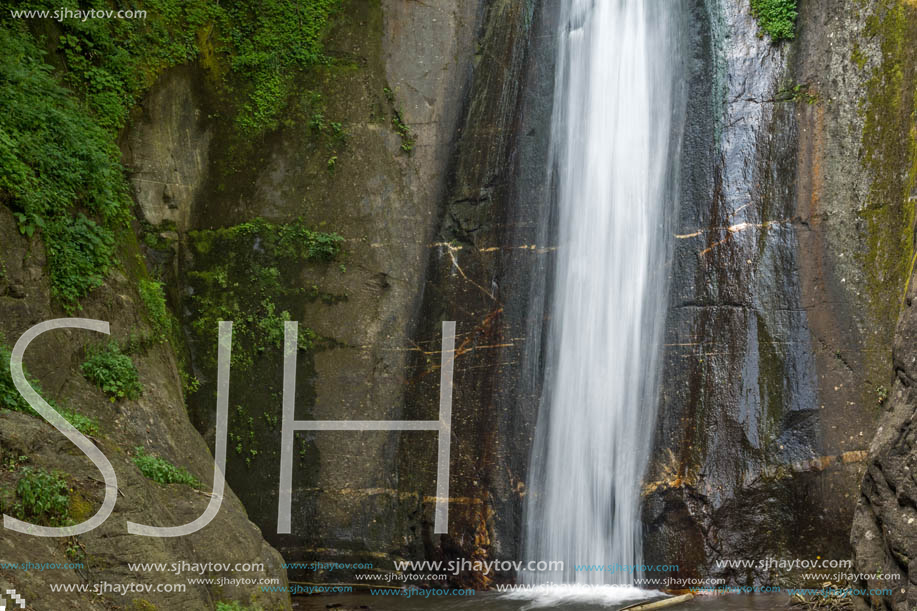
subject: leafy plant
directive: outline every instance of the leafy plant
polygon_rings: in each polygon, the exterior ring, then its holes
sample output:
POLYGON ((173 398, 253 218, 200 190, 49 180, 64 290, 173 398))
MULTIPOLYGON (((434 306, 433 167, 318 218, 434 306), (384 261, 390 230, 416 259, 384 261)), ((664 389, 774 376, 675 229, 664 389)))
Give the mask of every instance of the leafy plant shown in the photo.
POLYGON ((414 136, 410 133, 409 129, 402 119, 400 112, 393 108, 392 125, 396 132, 400 135, 402 142, 400 147, 404 152, 409 153, 413 150, 414 142, 414 136))
POLYGON ((81 213, 74 218, 66 216, 52 220, 47 224, 44 236, 49 259, 49 269, 53 294, 58 298, 69 312, 78 307, 78 300, 94 288, 101 286, 110 268, 116 264, 114 235, 111 229, 99 225, 81 213))
POLYGON ((99 285, 114 264, 114 228, 128 217, 129 200, 114 138, 95 123, 66 90, 56 82, 50 66, 43 61, 43 53, 24 29, 15 25, 0 28, 0 134, 0 197, 13 211, 21 233, 29 237, 40 233, 47 249, 52 293, 69 312, 77 307, 77 300, 99 285), (73 215, 78 208, 96 216, 101 224, 81 213, 73 215))
POLYGON ((786 39, 792 39, 795 35, 795 27, 797 15, 797 0, 750 0, 752 13, 756 18, 761 29, 769 35, 774 42, 786 39))
POLYGON ((111 343, 105 348, 91 353, 87 361, 82 364, 81 369, 84 376, 99 387, 104 392, 110 396, 112 401, 123 398, 134 399, 138 398, 143 390, 138 373, 130 357, 122 353, 116 344, 111 343))
POLYGON ((0 408, 7 409, 13 411, 34 412, 15 387, 10 370, 10 366, 11 352, 0 342, 0 408))
POLYGON ((814 104, 818 101, 818 96, 811 92, 810 86, 805 83, 800 83, 786 88, 779 91, 776 97, 777 101, 790 101, 797 102, 802 101, 809 105, 814 104))
POLYGON ((329 17, 340 5, 340 0, 314 0, 304 3, 293 0, 242 0, 224 5, 216 19, 221 51, 227 56, 230 69, 246 86, 245 99, 235 119, 237 127, 244 134, 254 134, 277 126, 277 115, 292 91, 295 72, 328 61, 323 54, 321 40, 329 17))
POLYGON ((58 412, 75 428, 81 433, 88 436, 98 436, 99 432, 98 424, 91 418, 71 410, 60 410, 59 408, 58 412))
POLYGON ((144 476, 161 484, 171 484, 175 483, 187 485, 196 488, 200 487, 201 483, 183 467, 177 467, 159 456, 148 454, 141 445, 135 448, 133 461, 144 476))
POLYGON ((16 493, 20 500, 16 505, 15 510, 19 519, 51 525, 66 525, 69 521, 69 491, 67 483, 60 474, 50 473, 43 469, 30 467, 23 467, 20 472, 20 477, 17 484, 16 493))
POLYGON ((139 294, 148 312, 152 326, 161 342, 167 340, 172 331, 172 318, 167 307, 162 283, 152 280, 140 279, 138 285, 139 294))
POLYGON ((878 385, 875 390, 877 398, 877 402, 879 406, 883 406, 886 402, 889 396, 889 392, 887 388, 883 385, 878 385))

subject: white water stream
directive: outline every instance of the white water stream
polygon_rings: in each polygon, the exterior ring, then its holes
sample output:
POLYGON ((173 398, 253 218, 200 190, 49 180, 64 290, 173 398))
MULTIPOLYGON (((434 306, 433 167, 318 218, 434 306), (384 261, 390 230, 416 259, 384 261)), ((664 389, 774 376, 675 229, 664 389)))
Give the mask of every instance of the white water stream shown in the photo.
POLYGON ((681 3, 671 0, 565 0, 560 11, 552 132, 551 171, 558 213, 558 258, 555 270, 547 373, 531 466, 532 482, 526 505, 525 555, 529 560, 564 561, 564 571, 521 574, 522 581, 534 584, 633 585, 634 572, 576 571, 576 565, 635 565, 641 562, 640 486, 651 447, 658 398, 660 347, 667 295, 666 266, 671 217, 675 211, 673 169, 679 151, 675 108, 677 75, 675 14, 681 3))

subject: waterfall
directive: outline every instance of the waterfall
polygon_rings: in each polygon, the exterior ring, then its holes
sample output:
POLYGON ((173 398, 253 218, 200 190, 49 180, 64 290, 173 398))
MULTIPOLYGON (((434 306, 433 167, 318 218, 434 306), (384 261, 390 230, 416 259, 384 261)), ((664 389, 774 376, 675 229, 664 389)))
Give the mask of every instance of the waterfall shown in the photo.
POLYGON ((675 161, 679 153, 677 25, 682 3, 668 0, 568 0, 562 3, 557 44, 550 178, 556 199, 558 247, 553 287, 546 374, 531 463, 531 486, 526 500, 525 555, 529 560, 564 561, 564 571, 521 574, 522 580, 532 583, 599 584, 632 584, 634 575, 623 572, 576 572, 575 565, 635 565, 641 560, 640 488, 651 447, 658 394, 658 367, 667 294, 667 245, 672 235, 670 224, 675 208, 675 161))

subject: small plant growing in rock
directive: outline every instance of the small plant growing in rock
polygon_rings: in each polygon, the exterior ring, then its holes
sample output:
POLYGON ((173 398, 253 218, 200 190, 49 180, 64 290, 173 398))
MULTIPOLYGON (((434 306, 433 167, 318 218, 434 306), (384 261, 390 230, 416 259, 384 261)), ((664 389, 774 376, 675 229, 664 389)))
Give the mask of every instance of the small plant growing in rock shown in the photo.
POLYGON ((201 483, 190 473, 182 467, 177 467, 159 456, 148 454, 141 445, 135 448, 133 461, 144 476, 161 484, 171 484, 175 483, 187 485, 196 488, 200 487, 201 483))
POLYGON ((82 364, 81 369, 84 376, 109 396, 113 402, 118 399, 136 399, 141 395, 143 388, 140 382, 138 373, 130 357, 122 353, 116 344, 112 343, 102 350, 98 350, 91 354, 87 361, 82 364))
POLYGON ((876 387, 876 391, 877 401, 879 406, 883 406, 887 401, 889 395, 889 391, 884 385, 880 385, 876 387))
POLYGON ((69 490, 66 482, 60 474, 47 472, 43 469, 30 467, 23 467, 20 472, 20 476, 16 489, 16 493, 20 500, 15 507, 15 512, 19 519, 55 526, 68 524, 70 520, 69 513, 69 490))
POLYGON ((71 410, 62 410, 58 409, 59 413, 79 432, 90 437, 99 435, 99 427, 97 422, 93 419, 71 410))
POLYGON ((792 39, 795 35, 795 27, 797 15, 797 0, 751 0, 751 12, 757 20, 762 30, 769 35, 774 42, 786 39, 792 39))

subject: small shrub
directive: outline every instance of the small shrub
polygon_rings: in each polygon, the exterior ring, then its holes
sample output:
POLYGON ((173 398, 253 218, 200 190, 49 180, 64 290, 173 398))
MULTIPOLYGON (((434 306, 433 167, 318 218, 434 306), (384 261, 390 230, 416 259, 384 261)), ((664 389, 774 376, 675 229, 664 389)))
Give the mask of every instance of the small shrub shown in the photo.
POLYGON ((794 38, 797 14, 797 0, 750 0, 752 13, 756 18, 761 29, 769 35, 774 42, 794 38))
POLYGON ((50 473, 41 468, 23 467, 16 489, 16 493, 20 500, 15 509, 19 519, 51 525, 65 525, 70 521, 69 512, 69 490, 66 482, 58 473, 50 473))
POLYGON ((76 217, 63 216, 48 223, 44 229, 44 235, 51 281, 52 293, 60 300, 66 311, 71 312, 80 308, 78 300, 93 289, 102 285, 111 267, 117 263, 115 256, 115 239, 112 230, 96 223, 79 213, 76 217))
POLYGON ((187 485, 195 488, 200 487, 201 483, 185 469, 174 465, 160 457, 146 453, 143 447, 137 446, 135 450, 134 462, 144 476, 161 484, 171 484, 175 483, 187 485))
POLYGON ((139 397, 143 389, 139 379, 138 373, 130 357, 122 353, 116 344, 112 343, 106 348, 91 354, 88 360, 82 364, 81 370, 84 376, 99 387, 104 392, 110 396, 112 401, 123 398, 134 399, 139 397))
POLYGON ((97 436, 99 433, 98 425, 95 420, 71 410, 62 410, 58 409, 59 413, 75 428, 81 433, 88 436, 97 436))

